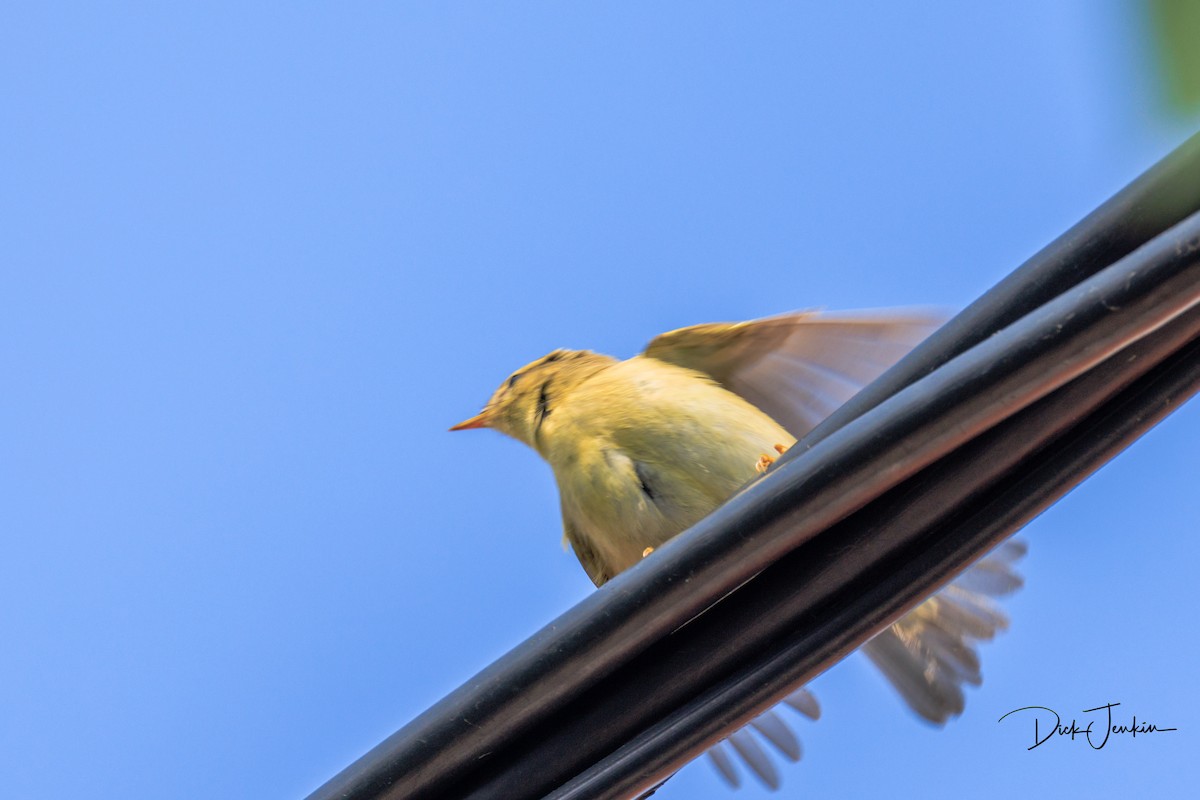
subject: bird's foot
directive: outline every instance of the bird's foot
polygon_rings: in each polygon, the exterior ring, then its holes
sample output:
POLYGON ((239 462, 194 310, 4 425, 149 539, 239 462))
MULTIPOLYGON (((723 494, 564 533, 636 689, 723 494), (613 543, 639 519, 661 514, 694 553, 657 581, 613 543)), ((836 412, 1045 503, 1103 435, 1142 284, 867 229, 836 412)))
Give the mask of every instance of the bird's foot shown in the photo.
MULTIPOLYGON (((777 458, 766 454, 761 454, 755 466, 756 472, 761 474, 766 472, 772 466, 777 458)), ((787 451, 788 447, 784 445, 776 443, 774 448, 780 456, 787 451)))
POLYGON ((647 547, 643 550, 642 557, 644 558, 651 554, 655 548, 653 547, 647 547))

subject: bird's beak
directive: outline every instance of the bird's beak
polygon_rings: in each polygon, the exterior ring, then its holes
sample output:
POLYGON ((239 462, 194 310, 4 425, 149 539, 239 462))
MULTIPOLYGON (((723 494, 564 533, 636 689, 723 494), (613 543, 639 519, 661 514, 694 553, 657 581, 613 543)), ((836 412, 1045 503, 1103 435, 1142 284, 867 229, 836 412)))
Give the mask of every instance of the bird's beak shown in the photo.
POLYGON ((490 418, 486 408, 478 414, 449 428, 450 431, 454 431, 489 427, 490 418))

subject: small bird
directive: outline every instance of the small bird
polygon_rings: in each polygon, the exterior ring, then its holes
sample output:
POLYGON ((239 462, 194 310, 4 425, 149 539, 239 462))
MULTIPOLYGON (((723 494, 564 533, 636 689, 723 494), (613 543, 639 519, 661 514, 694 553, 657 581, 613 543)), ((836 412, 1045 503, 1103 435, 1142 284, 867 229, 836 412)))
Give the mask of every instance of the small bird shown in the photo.
MULTIPOLYGON (((641 354, 624 361, 586 350, 556 350, 509 375, 480 413, 450 429, 493 428, 532 447, 550 464, 559 488, 565 545, 569 545, 593 583, 600 586, 715 509, 836 408, 877 377, 942 322, 937 314, 913 312, 796 312, 747 322, 703 324, 656 336, 641 354)), ((974 641, 988 640, 1008 621, 989 599, 1013 591, 1023 583, 1011 566, 1024 552, 1024 544, 1007 541, 961 576, 862 647, 917 715, 938 725, 963 711, 962 684, 982 682, 974 641)), ((759 778, 773 789, 779 785, 779 773, 759 742, 744 729, 725 740, 759 778)), ((769 711, 750 725, 791 761, 800 758, 800 744, 778 715, 769 711)), ((735 787, 740 779, 723 744, 708 751, 722 776, 735 787)), ((816 699, 802 688, 784 702, 814 720, 820 715, 816 699)))

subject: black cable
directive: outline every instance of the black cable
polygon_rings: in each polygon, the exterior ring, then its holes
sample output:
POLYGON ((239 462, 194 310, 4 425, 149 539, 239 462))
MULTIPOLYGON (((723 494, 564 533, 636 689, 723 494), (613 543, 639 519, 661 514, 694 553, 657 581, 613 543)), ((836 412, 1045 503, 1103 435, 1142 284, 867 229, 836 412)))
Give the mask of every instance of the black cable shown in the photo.
MULTIPOLYGON (((949 581, 981 553, 998 544, 1200 388, 1200 310, 1194 310, 1170 327, 1115 355, 1100 371, 1087 375, 876 501, 788 555, 738 591, 738 603, 723 603, 634 662, 599 691, 605 702, 653 707, 642 731, 625 735, 624 745, 546 796, 560 800, 625 797, 660 780, 751 719, 824 670, 949 581), (1100 406, 1047 440, 1035 440, 1046 422, 1072 414, 1084 400, 1109 380, 1117 387, 1100 406), (690 698, 679 693, 670 677, 687 668, 705 671, 696 678, 710 688, 690 698), (971 479, 987 471, 992 483, 980 489, 971 479), (1141 375, 1122 374, 1136 364, 1141 375), (1029 456, 1013 458, 1027 448, 1029 456)), ((581 702, 560 719, 559 735, 566 737, 596 725, 581 702)), ((503 781, 490 783, 482 796, 502 797, 503 781)), ((531 752, 513 763, 535 763, 537 756, 531 752)))
POLYGON ((993 290, 809 436, 768 475, 639 565, 621 575, 417 718, 311 795, 309 800, 456 797, 534 797, 561 789, 562 798, 616 796, 651 784, 781 691, 827 666, 952 574, 1100 462, 1187 389, 1193 355, 1163 355, 1158 373, 1123 373, 1124 391, 1094 386, 1081 396, 1079 386, 1120 362, 1112 354, 1157 347, 1195 320, 1189 309, 1200 299, 1200 220, 1185 218, 1200 206, 1200 138, 1194 138, 993 290), (1014 453, 1007 476, 955 471, 962 483, 930 478, 987 443, 989 431, 1019 423, 1044 444, 1036 453, 1014 453), (927 491, 958 497, 941 516, 913 514, 911 528, 871 527, 871 514, 927 480, 927 491), (680 699, 636 680, 703 641, 716 649, 677 679, 680 699), (1072 393, 1081 408, 1074 426, 1039 411, 1072 393), (849 587, 878 586, 851 613, 831 600, 849 587), (802 548, 817 579, 791 563, 802 548), (758 630, 750 623, 767 607, 773 609, 758 630))
MULTIPOLYGON (((847 426, 793 463, 808 473, 772 490, 773 474, 700 523, 714 525, 714 537, 769 538, 773 546, 797 545, 689 625, 624 663, 622 670, 567 707, 529 740, 537 746, 509 758, 499 773, 465 796, 501 798, 552 790, 547 763, 556 762, 565 774, 586 769, 605 748, 615 749, 692 697, 731 679, 738 691, 758 692, 761 687, 725 677, 759 652, 770 651, 784 631, 814 629, 805 642, 804 657, 786 662, 791 683, 766 685, 793 689, 845 655, 908 608, 878 590, 904 571, 905 560, 928 549, 931 532, 963 553, 954 565, 957 572, 1000 540, 980 542, 961 529, 961 543, 943 529, 964 512, 959 505, 986 495, 987 488, 1008 474, 1024 474, 1038 452, 1155 363, 1200 333, 1200 252, 1189 252, 1178 243, 1200 238, 1200 215, 1092 278, 847 426), (1070 373, 1075 351, 1107 356, 1073 381, 1020 414, 997 416, 1017 405, 1018 397, 1001 388, 980 390, 1022 383, 1005 375, 1036 375, 1038 387, 1055 384, 1054 372, 1070 373), (1122 318, 1132 326, 1139 312, 1168 322, 1120 349, 1097 333, 1097 324, 1122 318), (831 526, 821 506, 827 495, 843 501, 857 491, 870 495, 870 501, 831 526), (887 470, 924 450, 938 453, 938 459, 900 481, 888 481, 887 470), (1141 280, 1157 287, 1146 296, 1146 308, 1123 299, 1141 280), (1159 283, 1171 263, 1182 269, 1177 276, 1190 275, 1186 292, 1174 280, 1159 283), (760 491, 775 496, 759 522, 744 512, 762 506, 760 491), (969 415, 987 425, 979 436, 957 421, 969 415), (965 440, 947 450, 938 443, 943 433, 965 440), (560 754, 561 742, 588 741, 560 754), (1179 305, 1193 310, 1173 317, 1168 309, 1179 305), (843 445, 841 458, 829 454, 835 445, 843 445), (797 676, 793 669, 803 664, 811 670, 797 676)), ((663 764, 637 788, 648 788, 682 764, 661 761, 656 748, 642 748, 643 758, 663 764)), ((911 606, 937 588, 914 577, 897 587, 911 606)), ((788 692, 749 707, 737 705, 739 715, 722 728, 748 721, 788 692)), ((955 573, 942 570, 926 577, 947 580, 955 573)), ((701 582, 693 572, 687 585, 698 593, 701 582)), ((573 790, 562 797, 591 797, 573 790)))

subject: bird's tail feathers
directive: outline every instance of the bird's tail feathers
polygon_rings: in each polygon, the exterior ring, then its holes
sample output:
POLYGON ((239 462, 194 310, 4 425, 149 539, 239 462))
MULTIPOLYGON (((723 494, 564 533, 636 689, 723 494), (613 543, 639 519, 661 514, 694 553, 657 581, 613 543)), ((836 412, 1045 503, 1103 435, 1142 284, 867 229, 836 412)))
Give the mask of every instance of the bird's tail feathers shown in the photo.
POLYGON ((1015 591, 1024 583, 1013 565, 1028 549, 1023 541, 1011 540, 1000 545, 947 586, 865 644, 862 649, 918 715, 934 724, 942 724, 961 713, 964 707, 963 684, 980 685, 982 678, 976 642, 989 640, 1008 627, 1008 618, 993 600, 1015 591))

